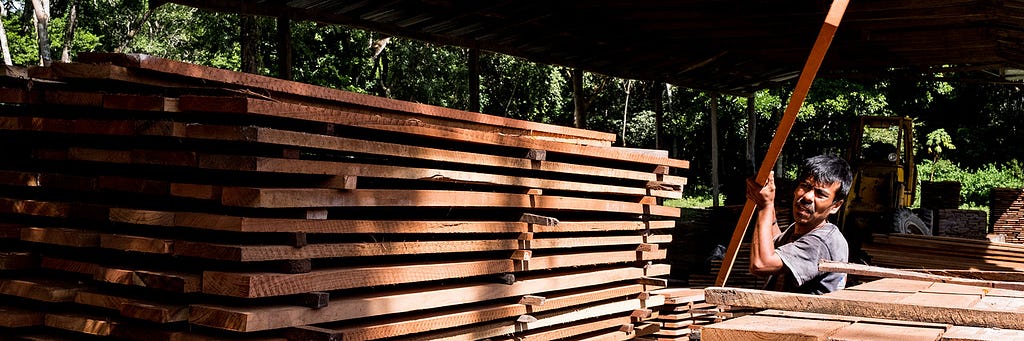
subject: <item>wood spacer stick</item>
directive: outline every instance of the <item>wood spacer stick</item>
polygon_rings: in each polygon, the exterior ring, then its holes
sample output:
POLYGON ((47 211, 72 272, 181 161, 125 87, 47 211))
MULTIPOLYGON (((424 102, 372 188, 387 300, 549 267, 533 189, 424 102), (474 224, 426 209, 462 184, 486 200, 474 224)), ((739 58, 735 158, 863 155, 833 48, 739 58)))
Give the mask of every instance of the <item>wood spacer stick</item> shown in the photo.
MULTIPOLYGON (((801 73, 793 93, 763 161, 755 178, 758 183, 764 184, 768 179, 769 174, 779 157, 804 100, 828 49, 848 4, 850 0, 834 0, 830 8, 809 56, 801 73)), ((732 269, 743 238, 754 212, 755 204, 748 199, 744 206, 731 239, 716 280, 716 286, 724 286, 732 269)))

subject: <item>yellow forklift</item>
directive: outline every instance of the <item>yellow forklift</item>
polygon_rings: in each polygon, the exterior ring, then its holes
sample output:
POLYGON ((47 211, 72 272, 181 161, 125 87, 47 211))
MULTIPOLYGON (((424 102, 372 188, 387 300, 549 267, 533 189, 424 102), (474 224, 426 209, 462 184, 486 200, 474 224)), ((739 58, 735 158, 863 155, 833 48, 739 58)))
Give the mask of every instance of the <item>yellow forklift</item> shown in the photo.
POLYGON ((853 173, 853 180, 848 197, 839 215, 838 224, 850 242, 852 251, 860 249, 861 242, 869 241, 872 233, 898 233, 932 235, 932 229, 918 216, 908 208, 914 203, 917 178, 914 157, 913 120, 907 117, 861 116, 852 125, 850 148, 846 156, 853 173))

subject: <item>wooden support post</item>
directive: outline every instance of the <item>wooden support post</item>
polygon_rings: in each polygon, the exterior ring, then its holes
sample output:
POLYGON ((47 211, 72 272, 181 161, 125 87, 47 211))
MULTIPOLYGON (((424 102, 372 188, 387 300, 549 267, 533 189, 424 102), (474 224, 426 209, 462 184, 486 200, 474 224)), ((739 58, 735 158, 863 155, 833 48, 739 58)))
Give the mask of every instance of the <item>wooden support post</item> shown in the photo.
POLYGON ((512 253, 511 259, 521 261, 525 261, 531 259, 532 255, 532 251, 528 250, 517 250, 512 253))
POLYGON ((328 292, 318 291, 300 294, 299 295, 300 305, 315 309, 319 309, 328 306, 330 299, 330 295, 328 292))
POLYGON ((534 224, 544 226, 557 226, 559 222, 557 218, 543 216, 529 213, 523 213, 518 221, 523 222, 530 224, 534 224))
POLYGON ((288 328, 284 333, 284 336, 289 340, 299 340, 322 341, 340 341, 345 340, 344 333, 343 333, 330 329, 313 326, 300 326, 288 328))
POLYGON ((307 233, 303 232, 296 232, 294 233, 288 233, 286 242, 290 245, 294 247, 299 248, 309 245, 307 238, 307 233))
POLYGON ((662 140, 663 138, 663 118, 664 114, 663 97, 663 93, 666 89, 664 83, 656 82, 653 87, 655 114, 655 149, 663 149, 664 144, 662 140))
POLYGON ((533 161, 545 161, 546 159, 546 150, 540 149, 529 149, 526 154, 525 158, 529 159, 533 161))
POLYGON ((320 187, 327 188, 346 190, 352 190, 357 188, 357 181, 358 177, 349 175, 338 175, 336 176, 332 176, 320 183, 320 187))
MULTIPOLYGON (((763 161, 755 178, 758 183, 766 183, 770 172, 780 155, 800 108, 834 35, 849 2, 848 0, 834 0, 802 72, 782 118, 763 161)), ((747 200, 735 228, 716 280, 716 285, 721 286, 725 285, 732 268, 747 227, 754 213, 755 205, 752 201, 747 200)))

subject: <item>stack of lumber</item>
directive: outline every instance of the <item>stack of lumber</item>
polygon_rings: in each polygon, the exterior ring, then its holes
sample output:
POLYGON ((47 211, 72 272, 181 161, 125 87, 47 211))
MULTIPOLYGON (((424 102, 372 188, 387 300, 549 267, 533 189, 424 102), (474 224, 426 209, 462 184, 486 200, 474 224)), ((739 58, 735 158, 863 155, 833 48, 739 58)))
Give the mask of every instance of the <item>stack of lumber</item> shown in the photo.
POLYGON ((872 265, 892 268, 917 269, 985 270, 996 271, 1024 271, 1024 246, 1018 244, 993 242, 986 240, 979 240, 948 237, 901 234, 874 234, 872 242, 864 245, 863 249, 870 257, 872 265))
POLYGON ((992 233, 1005 235, 1007 242, 1011 243, 1024 244, 1024 189, 1018 188, 992 188, 990 194, 990 221, 992 224, 992 233))
POLYGON ((89 54, 78 57, 81 62, 27 70, 32 79, 8 72, 0 89, 0 140, 4 162, 0 168, 0 272, 0 309, 7 311, 0 332, 5 335, 93 335, 126 339, 285 339, 296 340, 433 339, 461 340, 514 338, 537 340, 636 337, 664 298, 645 293, 666 286, 666 251, 679 209, 660 205, 664 198, 679 198, 686 178, 668 174, 671 168, 687 168, 688 162, 668 158, 666 152, 610 147, 613 135, 398 101, 139 55, 89 54))
POLYGON ((708 288, 706 294, 707 302, 771 310, 702 327, 702 341, 726 340, 776 339, 795 340, 1018 340, 1024 338, 1024 316, 1019 307, 1024 306, 1024 291, 903 279, 886 278, 820 296, 731 288, 708 288))
POLYGON ((978 210, 946 209, 939 209, 934 211, 936 218, 936 222, 933 231, 937 231, 935 235, 970 239, 986 240, 988 232, 988 228, 986 212, 978 210))
POLYGON ((664 296, 665 305, 658 308, 656 318, 652 320, 660 329, 647 337, 638 338, 641 340, 662 341, 689 340, 693 338, 699 339, 700 330, 703 326, 756 312, 750 309, 733 309, 728 306, 705 303, 704 294, 704 289, 676 288, 667 288, 651 292, 652 294, 664 296))

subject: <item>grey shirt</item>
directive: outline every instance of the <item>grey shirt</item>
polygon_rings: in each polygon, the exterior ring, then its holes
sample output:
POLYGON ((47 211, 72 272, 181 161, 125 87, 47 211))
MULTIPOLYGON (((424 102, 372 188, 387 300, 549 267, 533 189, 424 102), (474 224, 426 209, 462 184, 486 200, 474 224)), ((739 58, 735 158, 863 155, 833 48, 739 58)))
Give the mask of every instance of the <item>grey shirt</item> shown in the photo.
POLYGON ((769 279, 766 288, 783 291, 810 294, 822 294, 843 289, 846 284, 846 273, 822 272, 818 270, 818 264, 821 259, 847 263, 849 255, 848 244, 841 232, 835 224, 827 223, 794 240, 794 228, 792 224, 774 240, 775 250, 784 263, 786 270, 783 276, 776 275, 769 279))

